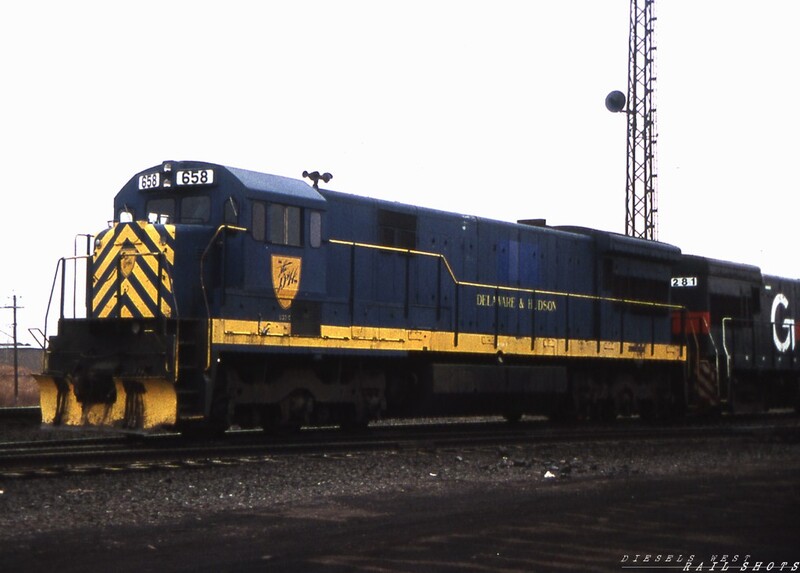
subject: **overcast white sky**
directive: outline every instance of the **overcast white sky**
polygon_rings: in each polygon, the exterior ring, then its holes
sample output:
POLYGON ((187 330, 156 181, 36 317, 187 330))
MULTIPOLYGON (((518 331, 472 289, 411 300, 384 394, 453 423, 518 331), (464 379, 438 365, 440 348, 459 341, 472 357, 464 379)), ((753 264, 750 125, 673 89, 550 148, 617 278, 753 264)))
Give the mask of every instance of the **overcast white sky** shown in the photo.
MULTIPOLYGON (((332 171, 331 189, 501 219, 546 218, 550 224, 576 224, 624 233, 626 137, 624 115, 606 112, 603 99, 610 90, 626 90, 629 0, 413 1, 154 1, 35 1, 3 3, 0 9, 0 166, 1 212, 0 306, 10 305, 12 294, 19 296, 19 331, 22 342, 32 342, 26 329, 42 326, 57 259, 72 254, 76 234, 100 232, 112 216, 112 197, 134 173, 168 159, 196 159, 299 178, 304 169, 332 171)), ((659 238, 688 252, 760 265, 767 272, 800 278, 796 226, 800 121, 798 73, 800 3, 795 0, 660 0, 656 2, 659 238)), ((0 310, 0 342, 10 341, 11 310, 0 310)))

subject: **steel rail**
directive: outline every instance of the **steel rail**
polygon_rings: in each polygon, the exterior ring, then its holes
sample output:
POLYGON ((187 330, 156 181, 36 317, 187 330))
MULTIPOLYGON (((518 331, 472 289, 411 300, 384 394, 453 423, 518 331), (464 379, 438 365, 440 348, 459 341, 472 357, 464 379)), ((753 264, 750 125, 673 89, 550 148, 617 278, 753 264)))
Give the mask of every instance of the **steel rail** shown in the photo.
POLYGON ((295 434, 276 437, 257 432, 230 432, 221 438, 210 441, 187 439, 175 434, 11 443, 0 443, 0 478, 25 478, 75 473, 175 468, 191 468, 272 461, 276 457, 398 450, 426 450, 457 447, 474 448, 529 444, 541 446, 566 443, 651 442, 679 442, 688 444, 700 440, 752 439, 770 441, 800 441, 800 418, 780 415, 769 417, 759 416, 721 419, 712 423, 695 423, 665 427, 641 424, 633 421, 607 425, 556 426, 542 422, 526 422, 513 426, 503 423, 433 424, 372 427, 356 434, 330 429, 305 430, 295 434))

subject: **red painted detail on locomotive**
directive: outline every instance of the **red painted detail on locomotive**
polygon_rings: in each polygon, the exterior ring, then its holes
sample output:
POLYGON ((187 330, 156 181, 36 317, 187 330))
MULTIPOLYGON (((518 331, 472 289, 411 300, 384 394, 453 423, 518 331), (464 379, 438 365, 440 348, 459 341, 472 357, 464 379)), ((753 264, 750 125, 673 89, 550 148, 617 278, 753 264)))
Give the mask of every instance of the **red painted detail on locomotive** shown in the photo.
POLYGON ((672 314, 672 332, 674 335, 689 334, 709 334, 710 312, 706 311, 674 311, 672 314))

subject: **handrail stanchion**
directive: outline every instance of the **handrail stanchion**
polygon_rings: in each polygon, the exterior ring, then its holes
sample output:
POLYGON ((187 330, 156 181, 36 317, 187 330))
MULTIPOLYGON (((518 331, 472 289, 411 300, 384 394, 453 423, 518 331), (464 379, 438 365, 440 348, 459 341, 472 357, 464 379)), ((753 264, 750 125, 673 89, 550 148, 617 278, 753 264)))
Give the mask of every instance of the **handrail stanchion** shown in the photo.
POLYGON ((65 297, 66 279, 65 275, 66 263, 66 258, 61 258, 60 262, 61 266, 61 283, 60 306, 60 314, 59 318, 64 320, 65 316, 65 297))

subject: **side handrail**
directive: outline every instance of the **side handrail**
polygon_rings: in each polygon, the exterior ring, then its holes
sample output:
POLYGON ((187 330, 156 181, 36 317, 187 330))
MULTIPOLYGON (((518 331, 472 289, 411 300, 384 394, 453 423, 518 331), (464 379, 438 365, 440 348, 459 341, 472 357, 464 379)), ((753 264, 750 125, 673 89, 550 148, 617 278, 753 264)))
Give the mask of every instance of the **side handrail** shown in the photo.
MULTIPOLYGON (((44 329, 36 329, 41 333, 42 339, 40 343, 41 347, 45 351, 42 356, 42 370, 44 371, 46 364, 46 360, 48 340, 47 333, 48 328, 49 316, 57 283, 60 273, 61 277, 60 310, 59 319, 64 318, 64 307, 66 276, 66 265, 67 261, 74 261, 76 266, 76 276, 77 274, 77 261, 81 259, 88 259, 92 256, 88 254, 86 255, 78 255, 70 257, 62 257, 57 262, 44 319, 44 329)), ((73 308, 74 314, 77 308, 73 308)))
MULTIPOLYGON (((708 333, 709 342, 710 341, 714 351, 715 372, 719 373, 719 357, 720 353, 712 332, 710 325, 704 315, 702 318, 704 326, 708 333)), ((720 398, 720 385, 719 380, 717 380, 716 389, 718 398, 720 398)), ((724 331, 723 334, 723 349, 725 344, 724 335, 724 331)), ((723 329, 724 327, 724 323, 725 319, 723 319, 723 329)))
POLYGON ((247 228, 227 224, 223 224, 218 227, 208 243, 201 256, 199 269, 201 290, 208 320, 206 321, 208 326, 208 342, 206 345, 207 350, 206 365, 206 369, 209 369, 211 365, 211 343, 213 332, 213 327, 207 290, 205 283, 204 268, 206 258, 218 237, 223 231, 228 230, 239 232, 246 232, 247 228))
POLYGON ((705 317, 702 317, 703 324, 708 333, 708 337, 712 345, 714 351, 715 359, 715 364, 718 370, 719 365, 718 361, 719 357, 719 352, 718 347, 715 340, 709 324, 705 317))
POLYGON ((700 355, 699 341, 697 333, 693 321, 688 323, 688 332, 691 336, 690 338, 694 342, 694 346, 695 368, 699 367, 700 355))
MULTIPOLYGON (((91 255, 80 255, 69 257, 63 257, 58 260, 56 267, 46 310, 43 337, 47 340, 47 325, 57 282, 60 274, 61 278, 60 311, 59 318, 64 318, 64 311, 66 280, 66 274, 65 270, 67 261, 75 261, 76 265, 78 260, 91 258, 91 255)), ((75 307, 72 312, 76 312, 75 307)))
MULTIPOLYGON (((95 235, 84 233, 75 235, 73 242, 73 253, 74 257, 78 257, 78 238, 86 238, 86 251, 85 256, 91 256, 91 242, 95 235)), ((73 315, 75 314, 77 303, 76 292, 77 294, 77 258, 73 262, 73 315)))
POLYGON ((732 363, 733 357, 731 352, 728 347, 727 340, 728 333, 727 332, 728 323, 732 323, 733 319, 732 317, 724 317, 722 320, 722 344, 726 359, 726 374, 729 381, 732 377, 732 363))

